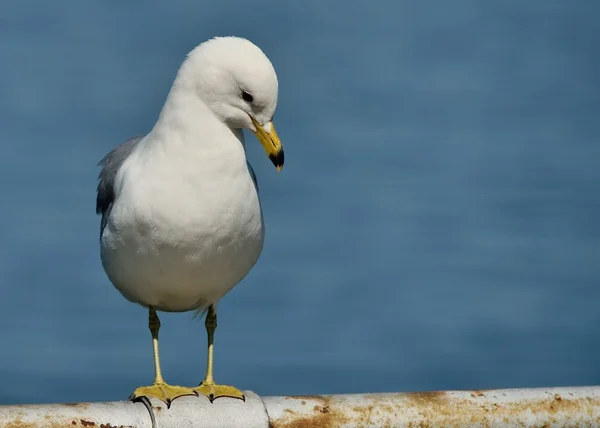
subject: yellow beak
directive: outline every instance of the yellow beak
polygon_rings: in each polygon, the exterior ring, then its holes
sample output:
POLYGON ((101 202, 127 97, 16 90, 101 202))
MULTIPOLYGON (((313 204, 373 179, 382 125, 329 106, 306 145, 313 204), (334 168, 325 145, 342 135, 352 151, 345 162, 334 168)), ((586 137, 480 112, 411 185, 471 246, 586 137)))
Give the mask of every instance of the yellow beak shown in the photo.
POLYGON ((269 158, 277 169, 279 172, 283 168, 284 162, 284 153, 283 148, 274 126, 273 122, 268 122, 263 128, 255 119, 251 117, 253 123, 256 129, 254 133, 262 145, 269 158))

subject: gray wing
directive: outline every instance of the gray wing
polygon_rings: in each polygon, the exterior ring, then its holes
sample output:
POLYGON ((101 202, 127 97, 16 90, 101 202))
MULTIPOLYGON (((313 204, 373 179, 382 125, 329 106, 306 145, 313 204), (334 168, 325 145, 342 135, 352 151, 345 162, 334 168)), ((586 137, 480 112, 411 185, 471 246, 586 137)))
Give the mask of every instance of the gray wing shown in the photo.
POLYGON ((96 213, 102 215, 101 220, 100 237, 106 225, 115 199, 114 186, 115 177, 124 161, 130 154, 134 148, 144 137, 142 136, 136 136, 131 138, 111 151, 97 165, 102 167, 98 177, 97 195, 96 204, 96 213))

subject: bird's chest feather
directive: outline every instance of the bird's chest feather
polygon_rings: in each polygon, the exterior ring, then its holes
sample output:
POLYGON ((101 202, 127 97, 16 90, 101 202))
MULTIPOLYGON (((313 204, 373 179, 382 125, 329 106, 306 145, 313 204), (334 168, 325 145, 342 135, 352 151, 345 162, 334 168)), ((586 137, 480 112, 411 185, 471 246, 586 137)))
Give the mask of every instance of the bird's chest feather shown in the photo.
POLYGON ((259 258, 264 240, 264 228, 258 195, 250 174, 209 180, 186 180, 184 173, 176 179, 172 177, 161 180, 156 176, 137 182, 133 185, 124 184, 112 210, 109 221, 102 236, 102 257, 105 268, 113 283, 129 300, 171 311, 182 311, 202 307, 216 301, 242 280, 259 258))
POLYGON ((166 177, 157 176, 145 180, 143 185, 125 186, 111 216, 111 225, 122 243, 129 247, 134 247, 138 253, 159 255, 164 258, 170 255, 194 261, 207 260, 215 261, 223 257, 232 257, 253 247, 260 251, 264 234, 261 209, 257 193, 249 174, 210 180, 183 174, 170 174, 166 177))

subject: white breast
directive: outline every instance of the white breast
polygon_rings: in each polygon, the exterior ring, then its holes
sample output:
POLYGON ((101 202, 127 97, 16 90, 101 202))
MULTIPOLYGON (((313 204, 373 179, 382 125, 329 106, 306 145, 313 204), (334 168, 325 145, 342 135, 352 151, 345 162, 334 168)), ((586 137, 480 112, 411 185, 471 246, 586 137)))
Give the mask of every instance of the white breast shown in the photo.
POLYGON ((217 151, 207 147, 185 147, 184 143, 171 141, 168 149, 162 146, 143 146, 127 159, 118 178, 119 192, 101 240, 101 253, 104 268, 116 288, 129 300, 146 306, 150 305, 165 311, 185 311, 205 308, 217 301, 243 279, 259 258, 264 241, 264 227, 258 194, 246 163, 243 147, 239 141, 232 142, 225 151, 222 145, 217 151))

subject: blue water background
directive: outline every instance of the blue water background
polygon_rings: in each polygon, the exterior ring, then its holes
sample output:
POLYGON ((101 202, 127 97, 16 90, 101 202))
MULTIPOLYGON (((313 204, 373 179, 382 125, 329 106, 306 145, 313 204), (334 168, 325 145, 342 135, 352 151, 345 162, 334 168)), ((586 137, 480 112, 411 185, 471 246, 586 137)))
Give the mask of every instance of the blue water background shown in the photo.
MULTIPOLYGON (((274 63, 281 82, 276 123, 286 151, 286 167, 278 175, 251 134, 247 137, 249 156, 259 177, 267 227, 265 250, 256 268, 221 303, 216 352, 216 380, 267 395, 344 393, 477 388, 585 385, 600 384, 600 51, 600 4, 596 1, 316 1, 240 1, 102 2, 2 1, 0 12, 0 403, 118 400, 153 378, 146 310, 127 302, 110 284, 100 265, 98 242, 99 219, 94 212, 97 162, 108 150, 131 136, 151 129, 182 59, 193 46, 214 35, 242 35, 260 45, 274 63)), ((164 314, 161 340, 164 375, 172 383, 195 385, 203 378, 205 363, 204 324, 188 314, 164 314)))

